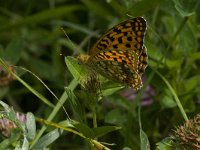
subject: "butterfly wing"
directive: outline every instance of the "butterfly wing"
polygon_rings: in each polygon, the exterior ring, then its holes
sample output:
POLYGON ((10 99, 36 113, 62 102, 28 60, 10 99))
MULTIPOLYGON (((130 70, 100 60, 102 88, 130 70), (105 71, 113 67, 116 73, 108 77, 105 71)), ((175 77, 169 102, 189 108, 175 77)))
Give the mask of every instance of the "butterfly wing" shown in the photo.
POLYGON ((141 51, 141 53, 139 57, 138 66, 138 72, 141 76, 143 74, 146 68, 148 63, 147 49, 144 45, 143 48, 141 51))
POLYGON ((146 30, 146 21, 141 17, 135 17, 137 18, 132 18, 121 23, 112 28, 105 33, 94 45, 89 52, 89 57, 85 60, 86 64, 104 76, 109 78, 109 79, 124 83, 137 90, 142 87, 141 77, 140 76, 144 71, 147 65, 147 51, 144 45, 144 38, 146 30))
POLYGON ((94 45, 90 50, 89 53, 91 55, 95 55, 101 51, 107 49, 131 49, 135 51, 139 56, 143 48, 144 38, 146 30, 146 22, 144 18, 140 17, 135 17, 137 18, 132 18, 121 23, 115 26, 106 32, 94 45))
POLYGON ((100 52, 94 56, 91 62, 92 68, 95 68, 95 70, 104 76, 112 80, 114 80, 118 82, 124 83, 137 90, 139 90, 142 86, 141 78, 137 71, 138 69, 138 57, 136 53, 134 51, 130 50, 119 50, 112 49, 114 50, 105 50, 100 52))

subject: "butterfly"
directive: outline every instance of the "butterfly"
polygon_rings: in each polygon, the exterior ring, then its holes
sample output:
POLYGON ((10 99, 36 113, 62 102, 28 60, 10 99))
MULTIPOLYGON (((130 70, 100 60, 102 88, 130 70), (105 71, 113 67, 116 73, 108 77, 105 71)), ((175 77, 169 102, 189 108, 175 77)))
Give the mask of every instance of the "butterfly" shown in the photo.
POLYGON ((89 68, 98 73, 111 80, 119 82, 137 90, 138 90, 142 87, 142 83, 141 76, 143 74, 148 63, 147 49, 144 45, 144 39, 147 28, 146 22, 144 18, 140 17, 131 18, 117 25, 110 29, 94 44, 90 50, 88 55, 80 55, 77 57, 80 62, 86 64, 89 68))

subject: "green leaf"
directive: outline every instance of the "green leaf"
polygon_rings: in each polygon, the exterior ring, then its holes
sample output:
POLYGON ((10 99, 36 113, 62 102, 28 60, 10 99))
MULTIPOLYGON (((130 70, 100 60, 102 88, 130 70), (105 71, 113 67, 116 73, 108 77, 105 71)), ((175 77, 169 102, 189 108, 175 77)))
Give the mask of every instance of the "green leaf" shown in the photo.
POLYGON ((73 57, 68 56, 70 57, 65 57, 65 61, 68 68, 71 73, 76 80, 80 82, 83 77, 86 76, 88 71, 83 65, 79 64, 77 60, 73 57))
POLYGON ((0 144, 0 149, 2 150, 6 150, 7 146, 8 147, 13 143, 17 141, 19 141, 19 140, 21 136, 21 131, 19 129, 15 129, 13 130, 12 130, 10 138, 3 140, 0 144))
POLYGON ((4 60, 9 62, 9 63, 13 64, 13 65, 17 63, 20 58, 22 50, 24 49, 24 43, 22 39, 20 38, 16 38, 18 39, 13 39, 8 45, 5 50, 4 55, 4 60))
POLYGON ((73 120, 69 119, 71 120, 66 119, 68 120, 64 120, 60 122, 59 121, 59 125, 66 127, 74 128, 74 124, 78 121, 73 120))
POLYGON ((120 1, 119 1, 111 0, 113 1, 109 1, 111 2, 109 3, 113 10, 116 10, 114 11, 123 17, 128 17, 123 15, 129 13, 129 8, 128 10, 126 6, 125 8, 123 4, 125 4, 125 3, 129 6, 131 6, 131 3, 133 5, 136 3, 128 1, 124 1, 124 3, 120 3, 120 1))
POLYGON ((100 1, 86 0, 81 0, 84 5, 88 8, 90 12, 93 12, 101 17, 105 18, 106 17, 107 19, 112 17, 111 16, 110 9, 106 8, 108 7, 103 7, 106 6, 101 3, 104 1, 100 1))
POLYGON ((3 58, 4 56, 5 51, 4 50, 1 44, 0 46, 0 58, 3 58))
MULTIPOLYGON (((136 104, 130 103, 132 102, 123 97, 118 95, 111 95, 113 96, 109 96, 109 102, 113 104, 114 105, 116 105, 125 109, 129 112, 135 116, 136 115, 135 112, 135 107, 132 107, 138 104, 136 104)), ((122 114, 119 116, 124 115, 122 111, 122 114)), ((134 93, 134 90, 133 91, 134 93)))
POLYGON ((105 126, 101 127, 95 128, 92 129, 95 135, 95 137, 100 137, 107 134, 107 133, 112 132, 116 130, 122 129, 120 128, 122 127, 112 126, 105 126))
POLYGON ((107 82, 102 85, 102 92, 103 96, 107 96, 111 95, 116 92, 124 88, 124 86, 123 86, 119 83, 114 82, 110 81, 107 82))
POLYGON ((132 149, 128 147, 125 147, 121 150, 132 150, 132 149))
MULTIPOLYGON (((11 122, 13 122, 17 127, 11 130, 11 136, 7 139, 0 143, 0 149, 6 149, 6 147, 7 147, 13 143, 19 141, 19 140, 22 135, 24 135, 24 141, 22 146, 25 148, 25 146, 26 148, 28 144, 28 140, 27 142, 25 135, 26 137, 26 132, 24 124, 19 121, 16 115, 16 114, 12 108, 8 105, 2 101, 0 101, 0 105, 3 106, 4 109, 5 110, 0 113, 1 119, 4 118, 11 122)), ((20 147, 20 144, 19 145, 20 147)))
POLYGON ((200 75, 195 75, 197 76, 193 76, 186 80, 185 82, 186 88, 186 92, 189 92, 196 88, 200 85, 200 75))
POLYGON ((180 14, 185 17, 188 16, 194 15, 195 7, 196 9, 199 4, 199 1, 195 0, 173 0, 175 4, 175 7, 180 14))
POLYGON ((200 58, 200 52, 194 52, 196 53, 192 53, 190 57, 191 58, 194 60, 199 60, 200 58))
MULTIPOLYGON (((157 66, 158 61, 160 60, 163 54, 161 52, 158 47, 157 47, 151 43, 150 42, 146 42, 145 44, 147 48, 148 52, 149 62, 148 61, 150 67, 151 66, 157 66)), ((155 36, 159 39, 159 35, 155 36)), ((162 65, 162 61, 161 64, 159 65, 162 65)))
POLYGON ((6 112, 10 112, 11 110, 12 109, 8 106, 10 105, 8 105, 2 101, 0 99, 0 104, 4 109, 6 112))
POLYGON ((159 5, 161 1, 162 0, 144 0, 140 1, 136 1, 138 2, 133 5, 131 10, 130 13, 135 16, 140 16, 144 14, 144 13, 150 11, 148 10, 154 9, 159 6, 159 5))
POLYGON ((164 96, 161 100, 161 102, 160 102, 163 108, 172 108, 176 106, 177 105, 171 96, 165 95, 167 96, 164 96))
POLYGON ((76 123, 74 124, 73 124, 75 128, 85 136, 89 138, 95 138, 95 134, 92 129, 87 126, 86 124, 80 123, 76 123))
POLYGON ((172 139, 169 137, 168 137, 164 139, 160 142, 156 143, 156 147, 157 145, 156 150, 172 150, 172 139))
POLYGON ((4 109, 4 113, 1 113, 5 116, 2 116, 10 121, 14 122, 18 129, 20 129, 25 135, 25 128, 24 124, 20 121, 18 119, 15 112, 12 107, 11 107, 2 101, 0 99, 0 105, 2 105, 4 109))
POLYGON ((0 99, 2 99, 7 93, 8 91, 9 93, 9 88, 7 87, 1 87, 0 94, 0 99))
POLYGON ((57 139, 60 137, 63 131, 64 130, 58 129, 56 129, 48 133, 44 136, 39 139, 32 149, 34 150, 43 149, 50 145, 51 144, 57 139))
POLYGON ((93 128, 88 127, 86 124, 80 123, 74 123, 73 125, 79 132, 83 133, 83 135, 89 138, 95 138, 100 137, 107 134, 107 133, 117 130, 121 129, 121 127, 113 126, 105 126, 101 127, 93 128))
POLYGON ((175 102, 173 97, 171 93, 168 89, 164 89, 166 90, 162 93, 165 93, 161 100, 160 101, 161 106, 164 108, 172 108, 176 106, 177 106, 176 102, 175 102))
MULTIPOLYGON (((166 34, 163 38, 166 40, 164 41, 170 42, 172 39, 174 35, 176 30, 177 30, 177 25, 175 20, 176 19, 169 16, 164 16, 164 18, 163 16, 161 20, 163 23, 163 27, 165 27, 165 29, 168 34, 166 34)), ((179 17, 175 18, 179 21, 180 21, 183 19, 179 17)))
POLYGON ((148 138, 144 131, 140 129, 140 142, 141 150, 150 150, 150 146, 148 138))
POLYGON ((173 96, 173 99, 174 97, 176 104, 178 105, 178 109, 179 108, 182 115, 187 122, 188 118, 185 112, 179 99, 175 91, 170 84, 162 74, 161 74, 157 71, 156 70, 157 76, 158 74, 160 78, 164 81, 168 88, 168 89, 173 96))
POLYGON ((68 96, 68 97, 71 107, 75 113, 75 115, 79 118, 77 119, 81 122, 84 122, 85 118, 84 119, 85 114, 83 109, 80 103, 76 97, 72 90, 67 87, 65 87, 65 90, 68 96))
POLYGON ((182 59, 178 59, 174 60, 166 60, 166 64, 168 68, 169 66, 169 70, 170 69, 176 68, 175 69, 180 67, 182 63, 182 59))
POLYGON ((26 117, 27 117, 26 125, 27 133, 27 138, 31 140, 33 140, 35 137, 36 133, 36 129, 35 118, 33 114, 31 113, 27 113, 26 117))
POLYGON ((29 58, 29 67, 31 67, 33 72, 39 75, 41 79, 42 78, 45 78, 51 80, 55 77, 54 74, 55 76, 55 71, 56 70, 52 69, 52 65, 43 60, 40 60, 39 58, 39 60, 35 58, 29 58))
MULTIPOLYGON (((197 31, 193 31, 191 27, 187 24, 188 25, 185 25, 179 36, 180 37, 178 42, 180 42, 177 45, 177 55, 181 58, 183 58, 179 55, 182 53, 187 57, 188 57, 188 55, 194 54, 198 49, 198 42, 196 37, 195 32, 199 32, 197 31)), ((178 21, 177 23, 179 23, 178 21)))
POLYGON ((29 150, 29 143, 27 139, 25 138, 27 137, 24 137, 23 142, 21 149, 24 150, 29 150))
POLYGON ((107 114, 104 119, 105 122, 108 123, 121 125, 125 123, 124 122, 128 121, 127 120, 127 116, 126 118, 127 114, 122 112, 122 110, 117 108, 118 109, 114 109, 108 113, 107 114))
POLYGON ((27 25, 31 25, 46 21, 53 18, 57 18, 63 16, 67 16, 65 15, 74 12, 72 11, 80 10, 82 7, 79 5, 66 5, 68 6, 57 7, 53 9, 47 9, 40 12, 36 13, 33 15, 26 17, 28 18, 21 19, 15 22, 16 23, 10 22, 6 24, 6 23, 2 26, 0 27, 0 31, 8 31, 9 28, 13 29, 19 27, 21 27, 27 25))

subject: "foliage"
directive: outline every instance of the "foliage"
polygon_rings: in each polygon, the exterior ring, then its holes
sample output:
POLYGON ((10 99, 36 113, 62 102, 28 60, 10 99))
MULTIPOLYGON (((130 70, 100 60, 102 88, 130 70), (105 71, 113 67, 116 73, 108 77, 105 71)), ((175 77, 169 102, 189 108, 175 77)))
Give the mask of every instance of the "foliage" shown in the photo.
POLYGON ((199 47, 200 28, 199 24, 200 20, 199 1, 193 0, 175 0, 171 1, 163 0, 128 0, 124 1, 116 0, 104 0, 100 1, 82 0, 39 1, 30 0, 26 1, 20 0, 16 3, 10 0, 0 2, 0 72, 0 90, 1 118, 11 122, 10 131, 4 131, 3 127, 5 120, 0 124, 2 132, 0 149, 42 149, 46 148, 53 149, 101 149, 130 149, 134 150, 141 149, 172 149, 172 143, 169 135, 173 129, 199 113, 200 103, 200 56, 199 47), (136 94, 133 89, 129 89, 100 76, 98 80, 88 77, 88 68, 82 65, 75 59, 77 54, 86 53, 95 41, 108 29, 122 21, 131 17, 142 16, 146 19, 148 25, 145 40, 149 58, 148 66, 144 74, 144 88, 136 94), (22 112, 27 120, 22 123, 15 112, 22 112), (63 27, 69 38, 62 32, 61 27, 63 27), (82 86, 86 83, 92 86, 82 86))

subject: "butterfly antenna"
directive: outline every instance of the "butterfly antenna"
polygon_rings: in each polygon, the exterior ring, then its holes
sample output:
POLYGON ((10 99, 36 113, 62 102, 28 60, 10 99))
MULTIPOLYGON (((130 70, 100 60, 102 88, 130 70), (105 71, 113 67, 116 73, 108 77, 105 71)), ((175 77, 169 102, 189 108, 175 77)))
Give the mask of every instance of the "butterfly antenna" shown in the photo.
POLYGON ((64 34, 69 41, 73 48, 76 49, 76 47, 70 39, 69 37, 63 28, 62 26, 60 29, 64 34))
POLYGON ((133 16, 129 14, 126 14, 128 17, 133 18, 133 16))

